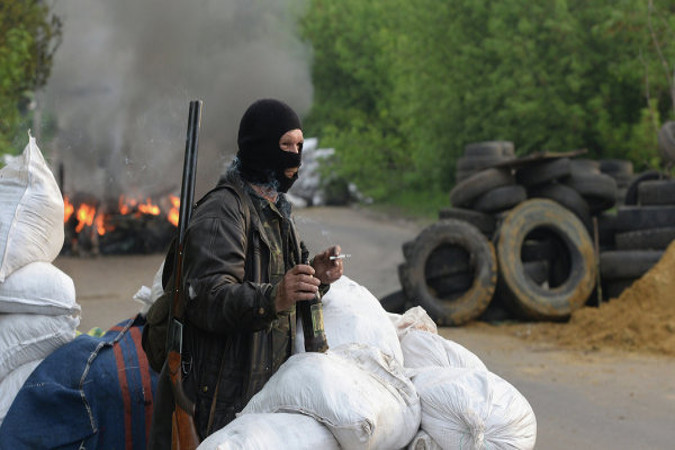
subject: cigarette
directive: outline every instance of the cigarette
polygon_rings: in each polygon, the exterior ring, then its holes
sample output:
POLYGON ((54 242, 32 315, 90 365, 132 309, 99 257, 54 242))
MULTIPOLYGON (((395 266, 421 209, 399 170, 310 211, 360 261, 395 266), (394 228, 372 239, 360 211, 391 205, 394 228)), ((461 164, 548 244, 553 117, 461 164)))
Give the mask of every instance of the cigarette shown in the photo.
POLYGON ((341 254, 337 255, 331 256, 328 258, 331 260, 335 260, 349 258, 351 257, 351 254, 341 254))

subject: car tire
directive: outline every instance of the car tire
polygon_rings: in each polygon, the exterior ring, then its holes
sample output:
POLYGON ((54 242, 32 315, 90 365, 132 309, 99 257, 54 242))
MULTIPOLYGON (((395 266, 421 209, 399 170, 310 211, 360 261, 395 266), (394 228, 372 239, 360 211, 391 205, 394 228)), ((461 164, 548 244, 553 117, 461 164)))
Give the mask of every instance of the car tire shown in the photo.
POLYGON ((476 227, 464 221, 447 219, 428 226, 420 233, 410 251, 410 257, 405 265, 405 269, 399 271, 400 280, 407 297, 413 302, 422 306, 433 319, 441 326, 458 326, 477 318, 487 309, 496 288, 497 276, 497 263, 493 245, 476 227), (428 258, 437 248, 450 245, 464 248, 470 257, 472 269, 473 281, 469 289, 459 295, 448 298, 439 297, 428 284, 426 270, 428 258))
POLYGON ((507 214, 496 233, 495 237, 499 266, 499 276, 500 290, 504 295, 506 302, 518 316, 528 319, 541 320, 563 320, 569 318, 572 312, 585 304, 595 286, 597 270, 597 265, 592 241, 585 227, 574 214, 554 201, 545 199, 532 199, 522 203, 507 214), (569 259, 569 272, 561 284, 552 289, 536 285, 527 275, 520 255, 523 244, 534 231, 556 235, 563 244, 569 259))

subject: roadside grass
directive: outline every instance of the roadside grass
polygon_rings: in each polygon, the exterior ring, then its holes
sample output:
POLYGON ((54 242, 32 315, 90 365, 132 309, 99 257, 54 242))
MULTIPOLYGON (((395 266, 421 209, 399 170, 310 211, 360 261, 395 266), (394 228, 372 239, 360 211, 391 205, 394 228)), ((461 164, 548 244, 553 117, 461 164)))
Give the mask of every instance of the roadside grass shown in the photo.
POLYGON ((440 209, 449 206, 449 199, 447 193, 441 192, 411 192, 402 191, 389 197, 387 201, 382 201, 367 205, 363 204, 362 207, 376 213, 392 217, 396 217, 414 221, 427 222, 431 222, 438 219, 438 213, 440 209))

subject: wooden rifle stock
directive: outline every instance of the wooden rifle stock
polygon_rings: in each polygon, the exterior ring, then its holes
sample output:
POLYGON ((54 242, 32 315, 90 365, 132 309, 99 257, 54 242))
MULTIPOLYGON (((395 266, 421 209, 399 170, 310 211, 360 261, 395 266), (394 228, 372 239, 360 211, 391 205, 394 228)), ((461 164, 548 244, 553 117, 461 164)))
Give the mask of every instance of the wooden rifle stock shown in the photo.
POLYGON ((172 419, 172 450, 195 450, 200 443, 194 420, 195 405, 187 396, 183 390, 182 381, 183 302, 181 285, 182 281, 182 260, 185 235, 191 216, 196 178, 196 165, 197 159, 198 137, 201 119, 202 100, 190 101, 185 157, 183 168, 176 253, 173 270, 174 278, 173 294, 167 340, 167 362, 175 403, 172 419))

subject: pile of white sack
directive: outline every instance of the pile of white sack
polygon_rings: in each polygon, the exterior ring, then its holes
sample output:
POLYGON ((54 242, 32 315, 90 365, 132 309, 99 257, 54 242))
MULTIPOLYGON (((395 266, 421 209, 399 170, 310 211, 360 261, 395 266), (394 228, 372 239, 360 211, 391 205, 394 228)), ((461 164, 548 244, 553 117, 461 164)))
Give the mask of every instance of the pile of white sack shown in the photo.
POLYGON ((282 448, 303 449, 489 449, 533 449, 536 441, 536 418, 530 404, 516 388, 489 370, 477 356, 462 346, 437 334, 437 326, 421 307, 412 308, 402 315, 388 313, 367 289, 344 275, 324 297, 324 323, 330 349, 326 354, 305 352, 300 328, 295 353, 251 400, 235 420, 203 441, 197 450, 257 450, 282 448))
POLYGON ((64 205, 62 195, 54 177, 33 137, 29 135, 29 142, 22 154, 7 161, 7 165, 0 170, 0 425, 17 393, 31 373, 44 358, 61 346, 73 340, 79 325, 81 308, 76 302, 75 288, 72 278, 52 264, 60 252, 64 241, 64 205))

